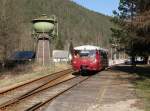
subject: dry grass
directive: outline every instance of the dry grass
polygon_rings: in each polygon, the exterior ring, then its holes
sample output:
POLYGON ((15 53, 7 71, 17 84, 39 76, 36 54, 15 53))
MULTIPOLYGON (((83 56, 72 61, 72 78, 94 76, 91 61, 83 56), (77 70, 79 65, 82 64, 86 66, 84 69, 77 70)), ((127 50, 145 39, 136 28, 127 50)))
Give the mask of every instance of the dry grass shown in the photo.
POLYGON ((66 69, 70 67, 68 64, 55 64, 55 67, 54 65, 52 66, 48 66, 44 67, 34 64, 25 66, 22 65, 18 66, 12 70, 10 71, 8 71, 1 73, 0 78, 0 87, 3 88, 9 86, 13 84, 19 83, 24 81, 33 79, 41 77, 45 75, 51 74, 52 73, 57 72, 61 70, 66 69))

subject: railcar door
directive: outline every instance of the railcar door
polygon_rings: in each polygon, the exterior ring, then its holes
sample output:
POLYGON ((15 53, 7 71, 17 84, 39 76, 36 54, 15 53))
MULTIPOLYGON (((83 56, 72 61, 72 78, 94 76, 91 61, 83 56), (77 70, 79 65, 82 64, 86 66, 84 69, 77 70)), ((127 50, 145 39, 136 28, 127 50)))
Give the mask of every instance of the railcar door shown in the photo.
POLYGON ((102 52, 103 51, 99 50, 99 54, 100 58, 99 60, 101 65, 100 64, 102 70, 104 66, 104 61, 102 52))
POLYGON ((104 66, 105 68, 108 67, 108 56, 106 52, 103 52, 103 57, 104 55, 103 59, 104 57, 104 66))
POLYGON ((101 61, 103 69, 106 69, 104 68, 108 67, 108 57, 106 52, 102 51, 100 51, 101 53, 100 52, 101 57, 101 61))

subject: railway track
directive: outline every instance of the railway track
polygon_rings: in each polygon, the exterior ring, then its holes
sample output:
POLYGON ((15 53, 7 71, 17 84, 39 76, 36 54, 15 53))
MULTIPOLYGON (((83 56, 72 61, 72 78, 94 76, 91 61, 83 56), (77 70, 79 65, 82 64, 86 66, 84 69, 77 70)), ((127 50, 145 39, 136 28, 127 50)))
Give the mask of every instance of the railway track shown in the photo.
POLYGON ((35 111, 42 107, 46 104, 49 103, 56 98, 62 94, 68 91, 78 85, 87 80, 89 77, 87 77, 83 79, 76 83, 75 83, 69 87, 61 91, 53 96, 42 102, 40 102, 32 106, 26 110, 24 111, 35 111))
POLYGON ((6 89, 0 90, 0 96, 7 93, 7 92, 17 89, 21 87, 23 87, 27 85, 31 84, 35 82, 41 81, 42 80, 43 81, 47 79, 48 79, 48 80, 54 76, 59 76, 60 74, 61 72, 61 74, 64 73, 70 72, 73 70, 71 69, 67 69, 62 71, 61 71, 51 74, 44 76, 31 80, 24 83, 18 84, 20 85, 15 85, 6 89))
MULTIPOLYGON (((56 73, 54 74, 53 75, 53 79, 48 80, 43 78, 41 79, 45 80, 45 82, 29 90, 25 93, 24 93, 5 102, 0 105, 0 111, 29 111, 34 111, 41 107, 47 103, 48 103, 60 95, 76 86, 84 81, 90 77, 83 77, 75 76, 71 74, 69 74, 73 72, 73 71, 69 69, 64 71, 63 72, 62 70, 60 75, 56 73), (65 86, 63 87, 65 88, 59 91, 55 91, 58 93, 51 94, 49 96, 50 91, 48 91, 54 88, 60 86, 65 83, 69 82, 72 81, 74 82, 67 87, 65 86), (27 106, 24 104, 22 104, 26 101, 36 101, 27 106), (46 96, 46 98, 43 100, 34 100, 34 98, 38 98, 42 95, 41 99, 42 98, 46 96), (20 109, 20 105, 22 106, 21 110, 20 109), (18 108, 15 106, 19 106, 18 108), (45 96, 43 96, 44 94, 45 96)), ((6 91, 3 95, 7 95, 5 93, 9 93, 10 92, 8 91, 13 92, 11 91, 16 89, 11 89, 13 90, 6 91)), ((23 85, 24 86, 17 87, 17 89, 25 86, 23 85)), ((29 103, 31 102, 26 102, 29 103)), ((30 84, 32 84, 31 82, 30 84)), ((49 79, 49 76, 48 77, 49 79)))
POLYGON ((9 105, 9 104, 13 104, 14 102, 23 98, 27 97, 28 94, 28 97, 31 93, 35 93, 35 92, 40 90, 41 87, 46 88, 46 85, 51 83, 52 82, 59 80, 61 78, 63 78, 73 72, 72 69, 66 69, 68 70, 59 71, 61 72, 54 73, 50 75, 44 76, 40 78, 38 78, 36 79, 25 83, 17 86, 16 87, 12 87, 6 90, 1 92, 0 95, 0 109, 9 105))

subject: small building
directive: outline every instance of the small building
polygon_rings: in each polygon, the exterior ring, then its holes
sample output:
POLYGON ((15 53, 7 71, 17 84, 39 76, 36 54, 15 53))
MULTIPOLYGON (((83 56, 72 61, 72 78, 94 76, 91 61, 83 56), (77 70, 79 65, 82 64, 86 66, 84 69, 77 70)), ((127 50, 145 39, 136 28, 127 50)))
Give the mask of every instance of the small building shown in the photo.
POLYGON ((17 61, 30 61, 35 58, 35 52, 31 51, 18 51, 14 52, 8 59, 10 60, 17 61))
POLYGON ((65 50, 53 50, 53 56, 52 54, 53 58, 53 61, 56 62, 68 62, 69 60, 69 52, 65 50))

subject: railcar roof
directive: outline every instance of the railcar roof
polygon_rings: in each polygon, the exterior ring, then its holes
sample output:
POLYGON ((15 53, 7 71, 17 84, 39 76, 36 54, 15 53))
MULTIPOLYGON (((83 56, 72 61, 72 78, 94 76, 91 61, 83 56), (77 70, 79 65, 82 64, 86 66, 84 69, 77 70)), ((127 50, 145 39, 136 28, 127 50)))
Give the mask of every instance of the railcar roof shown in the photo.
POLYGON ((87 45, 82 45, 84 46, 80 46, 74 47, 74 50, 101 50, 106 51, 108 50, 97 46, 87 45))

